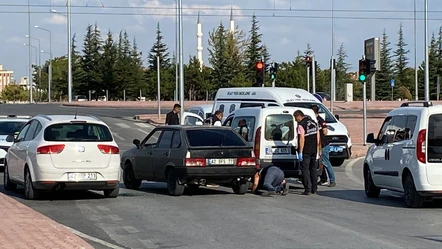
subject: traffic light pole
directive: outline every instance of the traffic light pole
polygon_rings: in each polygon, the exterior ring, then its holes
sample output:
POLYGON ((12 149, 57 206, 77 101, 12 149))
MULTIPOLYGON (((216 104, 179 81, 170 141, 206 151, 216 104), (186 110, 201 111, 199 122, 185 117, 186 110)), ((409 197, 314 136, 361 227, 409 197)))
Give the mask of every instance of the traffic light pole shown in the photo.
POLYGON ((315 88, 316 90, 316 71, 315 58, 313 55, 312 60, 312 93, 316 93, 315 88))
POLYGON ((366 146, 367 128, 367 105, 366 100, 367 102, 366 89, 366 81, 364 81, 363 84, 363 142, 364 140, 363 145, 366 146))
POLYGON ((306 67, 307 71, 307 91, 310 92, 310 67, 306 67))

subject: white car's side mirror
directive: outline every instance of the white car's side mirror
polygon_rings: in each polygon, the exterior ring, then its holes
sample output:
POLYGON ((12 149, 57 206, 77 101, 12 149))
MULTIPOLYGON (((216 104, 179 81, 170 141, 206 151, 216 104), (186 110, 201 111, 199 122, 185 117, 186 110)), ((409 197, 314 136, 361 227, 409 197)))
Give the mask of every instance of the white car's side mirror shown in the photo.
POLYGON ((195 125, 203 125, 203 122, 199 121, 197 121, 196 120, 195 125))

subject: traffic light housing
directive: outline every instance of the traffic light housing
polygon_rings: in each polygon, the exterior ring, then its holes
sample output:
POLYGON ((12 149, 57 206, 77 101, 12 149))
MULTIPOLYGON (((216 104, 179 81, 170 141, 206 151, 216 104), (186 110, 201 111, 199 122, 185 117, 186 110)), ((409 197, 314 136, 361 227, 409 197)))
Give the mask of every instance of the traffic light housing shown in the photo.
POLYGON ((272 63, 271 67, 270 68, 270 79, 272 80, 276 79, 276 75, 278 70, 278 63, 272 63))
POLYGON ((358 80, 362 83, 364 83, 366 80, 369 74, 368 73, 369 68, 368 70, 367 64, 369 65, 371 65, 367 63, 370 61, 366 59, 363 59, 359 60, 359 69, 358 80))
POLYGON ((306 56, 305 59, 305 61, 306 67, 310 67, 311 69, 312 65, 312 58, 310 56, 306 56))
POLYGON ((263 61, 258 61, 255 63, 256 77, 256 85, 261 87, 264 82, 265 66, 265 65, 263 61))

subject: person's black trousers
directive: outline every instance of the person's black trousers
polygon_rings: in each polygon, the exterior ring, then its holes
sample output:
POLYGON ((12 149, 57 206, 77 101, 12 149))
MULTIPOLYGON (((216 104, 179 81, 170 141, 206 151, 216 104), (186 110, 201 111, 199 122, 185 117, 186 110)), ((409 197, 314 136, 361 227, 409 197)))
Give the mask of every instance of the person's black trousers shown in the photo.
POLYGON ((316 156, 317 158, 317 153, 306 153, 304 154, 303 155, 303 159, 301 163, 301 169, 303 176, 302 175, 304 189, 307 192, 315 193, 317 190, 317 161, 316 156))

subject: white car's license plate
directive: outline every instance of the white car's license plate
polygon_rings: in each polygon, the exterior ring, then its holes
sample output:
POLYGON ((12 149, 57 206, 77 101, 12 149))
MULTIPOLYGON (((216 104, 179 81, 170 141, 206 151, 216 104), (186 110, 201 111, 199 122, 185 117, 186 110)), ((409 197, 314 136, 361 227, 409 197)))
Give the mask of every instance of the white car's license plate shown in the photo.
POLYGON ((275 154, 290 154, 290 149, 288 148, 274 148, 273 150, 272 148, 272 153, 275 154))
POLYGON ((236 159, 233 159, 224 158, 220 159, 209 159, 208 161, 209 165, 232 165, 236 164, 236 159))
POLYGON ((81 173, 78 172, 74 173, 68 173, 68 180, 71 181, 84 181, 97 180, 97 173, 81 173))
POLYGON ((335 146, 333 148, 333 145, 330 149, 331 152, 343 152, 343 147, 339 147, 335 146))

